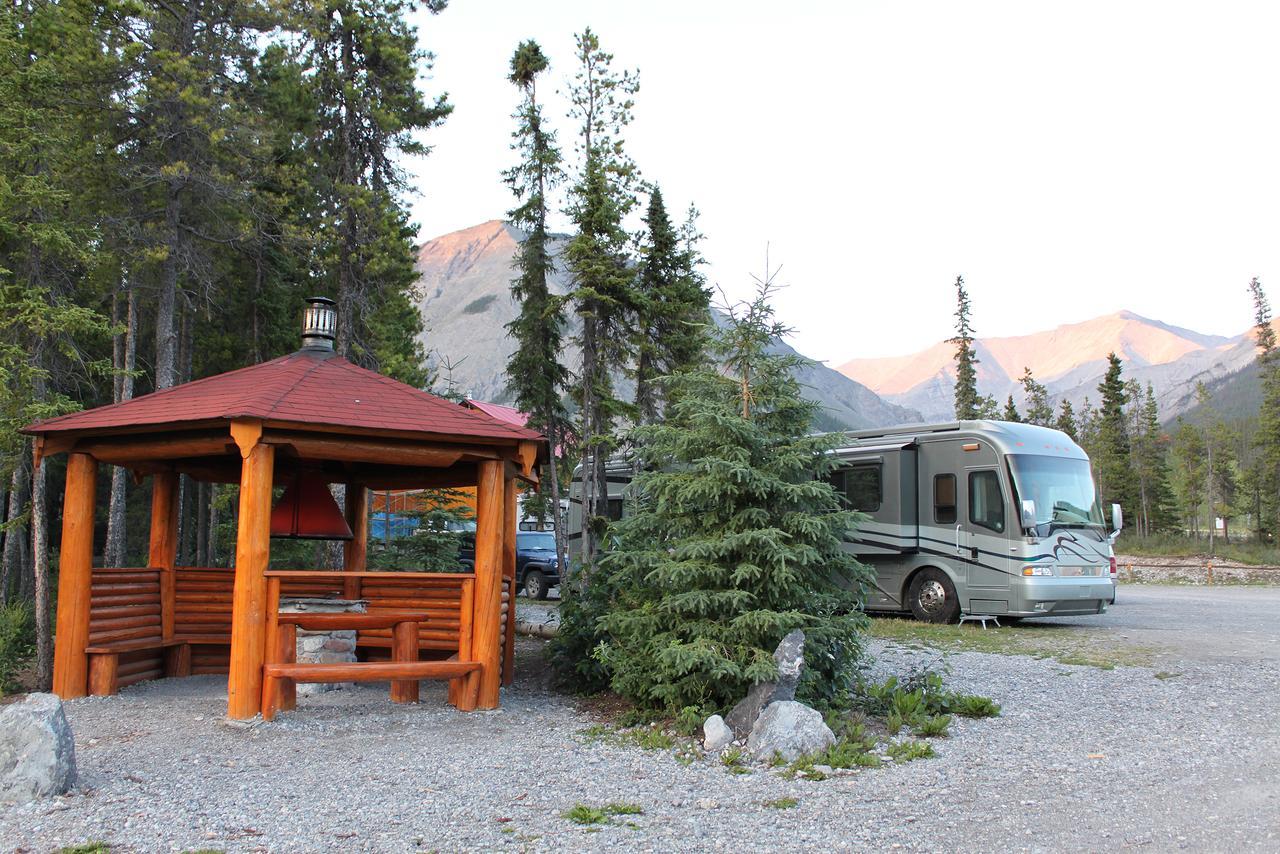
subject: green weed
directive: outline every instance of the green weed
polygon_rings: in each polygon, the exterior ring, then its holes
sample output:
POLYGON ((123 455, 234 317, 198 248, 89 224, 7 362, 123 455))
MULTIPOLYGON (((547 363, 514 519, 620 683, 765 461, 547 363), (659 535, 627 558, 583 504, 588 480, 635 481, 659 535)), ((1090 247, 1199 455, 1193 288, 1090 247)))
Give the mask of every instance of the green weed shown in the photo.
POLYGON ((947 737, 949 725, 952 719, 950 714, 924 716, 922 721, 915 725, 915 735, 923 737, 947 737))
POLYGON ((934 748, 927 742, 913 741, 891 743, 887 750, 889 756, 899 763, 935 756, 934 748))
POLYGON ((784 797, 766 801, 762 804, 767 808, 782 810, 794 808, 798 805, 799 800, 793 797, 784 797))

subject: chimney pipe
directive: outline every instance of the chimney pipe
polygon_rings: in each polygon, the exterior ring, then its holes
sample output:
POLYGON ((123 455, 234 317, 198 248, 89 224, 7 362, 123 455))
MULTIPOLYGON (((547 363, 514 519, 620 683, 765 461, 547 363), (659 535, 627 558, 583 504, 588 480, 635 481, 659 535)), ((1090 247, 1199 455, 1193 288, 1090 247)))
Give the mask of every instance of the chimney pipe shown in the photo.
POLYGON ((304 310, 302 337, 303 349, 334 351, 337 315, 334 300, 317 295, 306 300, 307 306, 304 310))

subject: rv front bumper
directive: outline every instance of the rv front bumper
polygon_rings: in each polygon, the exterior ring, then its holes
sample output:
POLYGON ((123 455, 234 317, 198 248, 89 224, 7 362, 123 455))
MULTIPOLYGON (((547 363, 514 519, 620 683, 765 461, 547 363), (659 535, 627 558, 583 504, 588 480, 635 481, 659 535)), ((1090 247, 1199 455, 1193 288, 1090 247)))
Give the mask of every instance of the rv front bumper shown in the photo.
POLYGON ((1019 601, 1013 604, 1017 609, 1010 608, 1010 614, 1026 617, 1041 616, 1073 616, 1105 613, 1109 603, 1115 600, 1115 582, 1106 577, 1095 579, 1067 578, 1019 578, 1019 601))

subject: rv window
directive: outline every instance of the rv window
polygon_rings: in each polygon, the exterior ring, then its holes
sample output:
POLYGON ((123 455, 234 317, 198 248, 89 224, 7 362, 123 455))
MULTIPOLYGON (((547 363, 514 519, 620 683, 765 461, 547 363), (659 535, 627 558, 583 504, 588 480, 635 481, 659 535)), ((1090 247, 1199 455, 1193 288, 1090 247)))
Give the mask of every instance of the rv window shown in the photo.
POLYGON ((609 521, 618 521, 622 519, 623 515, 623 499, 619 498, 609 498, 607 505, 607 513, 609 521))
POLYGON ((969 493, 970 521, 974 524, 1002 533, 1005 527, 1005 518, 1004 503, 997 471, 989 470, 969 473, 969 493))
POLYGON ((934 476, 934 514, 935 522, 939 524, 954 524, 957 518, 956 503, 956 478, 954 474, 940 474, 934 476))
POLYGON ((836 489, 845 497, 847 509, 873 514, 880 509, 882 498, 881 468, 877 465, 851 468, 835 472, 831 480, 836 489))

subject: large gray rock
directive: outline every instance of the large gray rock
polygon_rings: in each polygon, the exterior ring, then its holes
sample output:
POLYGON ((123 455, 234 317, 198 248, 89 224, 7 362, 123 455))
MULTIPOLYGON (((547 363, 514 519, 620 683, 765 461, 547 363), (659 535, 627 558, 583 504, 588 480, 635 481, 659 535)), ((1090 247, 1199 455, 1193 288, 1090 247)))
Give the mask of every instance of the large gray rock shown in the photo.
POLYGON ((747 745, 749 752, 758 760, 771 760, 775 754, 788 762, 793 761, 802 755, 816 753, 835 743, 836 738, 818 711, 796 701, 781 701, 768 704, 759 716, 750 734, 747 745))
POLYGON ((737 738, 747 738, 762 710, 771 703, 794 700, 796 688, 804 662, 804 651, 805 635, 797 628, 784 637, 775 651, 774 656, 778 671, 777 681, 758 683, 751 688, 747 696, 732 709, 725 720, 737 738))
POLYGON ((23 700, 0 708, 0 801, 23 802, 46 796, 65 793, 75 785, 77 776, 73 737, 59 698, 50 693, 32 693, 23 700))
POLYGON ((717 714, 709 717, 704 723, 704 749, 709 752, 717 752, 733 741, 734 735, 721 716, 717 714))

